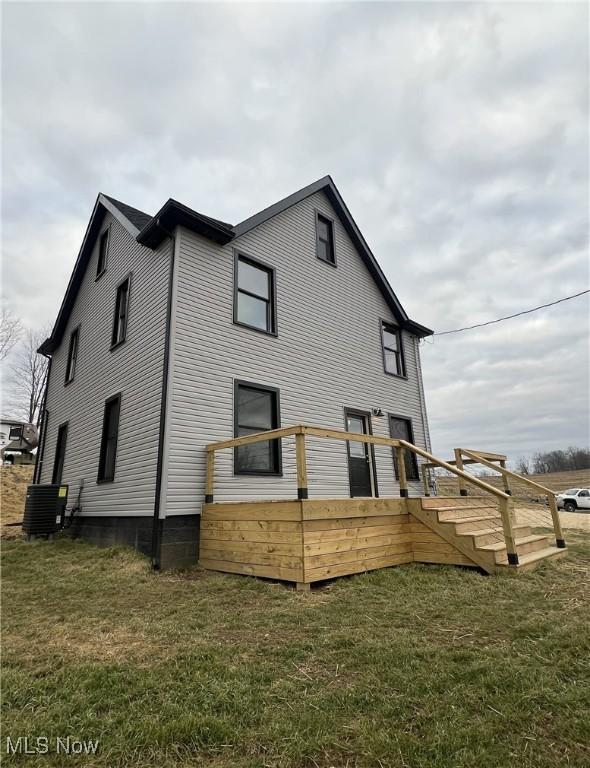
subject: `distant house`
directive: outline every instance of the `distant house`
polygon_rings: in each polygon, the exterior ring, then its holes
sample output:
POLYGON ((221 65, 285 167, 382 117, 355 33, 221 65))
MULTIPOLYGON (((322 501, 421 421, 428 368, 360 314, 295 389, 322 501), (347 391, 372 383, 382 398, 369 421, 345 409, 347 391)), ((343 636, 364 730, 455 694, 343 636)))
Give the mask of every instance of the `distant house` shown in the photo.
POLYGON ((0 420, 0 455, 4 463, 8 463, 31 464, 34 460, 35 451, 38 445, 38 431, 35 425, 18 420, 4 418, 0 420))
POLYGON ((4 449, 10 441, 10 433, 12 429, 17 428, 21 426, 23 422, 18 420, 7 419, 3 418, 0 422, 0 450, 4 449))
MULTIPOLYGON (((235 226, 200 214, 171 199, 153 217, 100 193, 54 327, 39 351, 51 359, 37 481, 68 483, 70 502, 82 490, 79 532, 94 541, 128 541, 163 566, 196 561, 199 516, 205 494, 205 444, 290 423, 313 422, 341 429, 404 437, 426 448, 430 446, 419 355, 419 340, 432 332, 409 318, 376 261, 331 178, 325 177, 235 226)), ((292 493, 293 453, 273 442, 270 449, 251 445, 224 457, 217 471, 217 499, 286 498, 292 493)), ((373 456, 362 445, 343 461, 341 444, 322 449, 314 494, 335 497, 397 495, 392 454, 373 456)), ((408 465, 411 483, 419 480, 415 465, 408 465)))

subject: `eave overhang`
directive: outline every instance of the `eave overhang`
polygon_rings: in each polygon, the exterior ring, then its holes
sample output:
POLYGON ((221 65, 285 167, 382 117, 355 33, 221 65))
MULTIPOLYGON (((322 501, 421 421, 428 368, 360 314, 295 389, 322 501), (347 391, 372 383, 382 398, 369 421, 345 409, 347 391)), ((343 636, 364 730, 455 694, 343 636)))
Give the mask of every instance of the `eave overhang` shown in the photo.
POLYGON ((223 245, 231 241, 235 235, 232 226, 201 214, 170 198, 160 210, 139 233, 136 238, 139 243, 150 248, 156 248, 169 233, 177 226, 182 226, 214 242, 223 245))

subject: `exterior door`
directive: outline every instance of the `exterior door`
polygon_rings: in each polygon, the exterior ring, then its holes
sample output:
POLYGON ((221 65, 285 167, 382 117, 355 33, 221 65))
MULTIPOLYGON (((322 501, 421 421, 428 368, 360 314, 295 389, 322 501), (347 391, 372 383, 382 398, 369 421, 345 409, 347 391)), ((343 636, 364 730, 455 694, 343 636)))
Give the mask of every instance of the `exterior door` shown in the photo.
MULTIPOLYGON (((351 497, 370 497, 374 496, 372 473, 372 452, 368 444, 354 441, 347 444, 350 493, 351 497)), ((346 430, 353 433, 370 434, 368 415, 361 413, 346 411, 346 430)))

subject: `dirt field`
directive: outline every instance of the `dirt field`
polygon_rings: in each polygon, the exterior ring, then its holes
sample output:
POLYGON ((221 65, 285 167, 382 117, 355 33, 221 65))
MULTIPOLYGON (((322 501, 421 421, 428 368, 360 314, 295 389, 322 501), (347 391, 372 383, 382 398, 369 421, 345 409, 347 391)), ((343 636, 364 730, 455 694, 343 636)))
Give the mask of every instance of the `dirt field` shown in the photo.
POLYGON ((1 507, 0 528, 0 535, 4 538, 11 538, 20 537, 21 533, 20 527, 13 527, 6 524, 21 521, 23 516, 26 487, 32 482, 33 472, 33 466, 3 467, 0 470, 1 507))
MULTIPOLYGON (((590 469, 556 473, 549 473, 541 475, 531 475, 530 479, 554 491, 563 491, 573 487, 590 487, 590 469)), ((458 483, 454 477, 440 477, 438 481, 439 495, 453 495, 458 493, 458 483)), ((534 492, 524 484, 515 484, 514 493, 518 496, 535 496, 534 492)), ((500 475, 483 476, 484 481, 498 488, 502 488, 502 481, 500 475)), ((465 468, 469 471, 470 467, 465 468)))

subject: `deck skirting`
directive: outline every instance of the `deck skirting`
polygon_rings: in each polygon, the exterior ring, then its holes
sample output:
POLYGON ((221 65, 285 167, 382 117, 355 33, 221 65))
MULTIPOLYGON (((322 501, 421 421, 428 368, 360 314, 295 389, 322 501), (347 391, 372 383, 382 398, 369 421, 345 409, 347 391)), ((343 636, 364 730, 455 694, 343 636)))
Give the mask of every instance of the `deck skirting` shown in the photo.
POLYGON ((212 503, 204 505, 201 522, 200 566, 213 570, 271 578, 306 584, 332 578, 417 561, 477 565, 409 514, 409 506, 413 500, 402 498, 358 499, 314 499, 308 500, 212 503))

